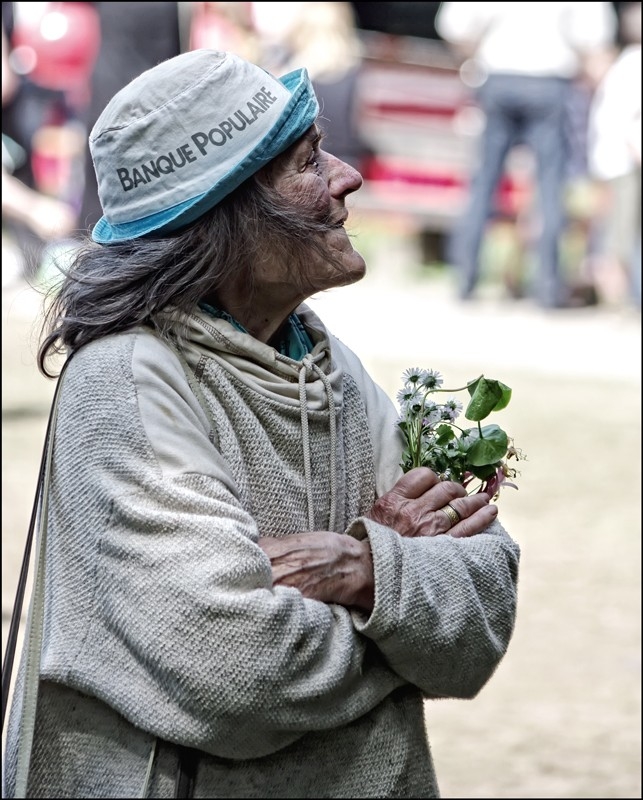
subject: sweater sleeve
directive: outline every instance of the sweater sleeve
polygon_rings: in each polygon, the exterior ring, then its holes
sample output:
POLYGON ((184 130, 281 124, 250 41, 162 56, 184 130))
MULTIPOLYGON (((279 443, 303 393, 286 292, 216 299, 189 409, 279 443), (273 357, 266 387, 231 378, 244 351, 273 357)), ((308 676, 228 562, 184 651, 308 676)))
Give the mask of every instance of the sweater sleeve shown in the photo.
POLYGON ((421 689, 427 696, 471 698, 476 695, 492 675, 506 651, 513 632, 517 603, 517 583, 520 549, 497 520, 482 533, 464 539, 445 536, 408 538, 369 519, 359 518, 348 531, 359 538, 368 536, 373 556, 375 583, 375 606, 370 616, 354 611, 355 628, 375 642, 390 665, 398 674, 421 689))
MULTIPOLYGON (((482 534, 464 539, 449 536, 404 538, 395 531, 361 517, 349 529, 349 533, 359 538, 368 536, 373 556, 375 580, 375 605, 370 617, 355 611, 353 615, 356 628, 373 641, 395 671, 429 696, 470 697, 476 694, 491 676, 507 649, 515 622, 519 548, 497 520, 482 534)), ((336 341, 335 354, 357 382, 364 400, 374 445, 379 495, 391 489, 402 474, 400 466, 402 442, 396 422, 397 412, 392 402, 370 377, 355 354, 336 341)))
POLYGON ((356 630, 350 613, 343 607, 306 599, 296 589, 272 586, 270 562, 259 546, 257 526, 239 501, 227 467, 210 440, 208 423, 178 363, 154 337, 129 335, 111 350, 102 342, 79 351, 67 371, 61 397, 49 513, 47 627, 42 676, 100 698, 136 726, 158 736, 229 758, 256 758, 287 746, 305 733, 345 725, 369 712, 405 680, 392 670, 373 642, 356 630))

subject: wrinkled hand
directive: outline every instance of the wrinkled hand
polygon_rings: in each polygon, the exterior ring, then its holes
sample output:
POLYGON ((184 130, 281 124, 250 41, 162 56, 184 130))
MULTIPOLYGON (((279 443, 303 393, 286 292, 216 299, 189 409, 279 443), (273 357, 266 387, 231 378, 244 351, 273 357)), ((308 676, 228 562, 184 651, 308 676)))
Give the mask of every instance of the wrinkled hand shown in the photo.
POLYGON ((374 521, 392 528, 404 537, 433 536, 448 533, 455 538, 472 536, 484 530, 497 517, 497 506, 490 504, 490 496, 484 493, 469 495, 460 483, 449 481, 441 481, 431 469, 424 467, 416 467, 402 476, 389 492, 380 497, 365 516, 374 521), (452 505, 462 519, 453 525, 447 515, 440 509, 448 504, 452 505))
MULTIPOLYGON (((296 588, 307 598, 372 611, 374 603, 374 579, 372 558, 368 539, 359 540, 351 536, 327 531, 317 531, 277 537, 261 537, 258 543, 270 560, 274 585, 290 586, 296 588)), ((472 536, 484 530, 497 516, 497 507, 490 503, 489 495, 480 493, 469 496, 461 484, 449 481, 441 481, 433 471, 423 466, 407 472, 391 490, 378 499, 365 517, 394 529, 403 537, 434 536, 447 533, 455 537, 472 536), (441 508, 450 503, 462 518, 454 525, 441 508)))
POLYGON ((350 536, 327 531, 316 531, 279 537, 261 537, 258 543, 270 559, 274 584, 297 588, 305 597, 328 603, 337 603, 347 607, 354 606, 370 612, 374 608, 374 582, 372 558, 367 539, 360 541, 350 536))

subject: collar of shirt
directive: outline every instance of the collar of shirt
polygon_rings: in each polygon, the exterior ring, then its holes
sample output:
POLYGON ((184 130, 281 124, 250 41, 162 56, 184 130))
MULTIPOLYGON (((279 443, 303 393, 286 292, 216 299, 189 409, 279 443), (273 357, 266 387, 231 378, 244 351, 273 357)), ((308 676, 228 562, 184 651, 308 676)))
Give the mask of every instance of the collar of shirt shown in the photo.
MULTIPOLYGON (((299 317, 293 313, 288 318, 275 337, 275 349, 283 355, 297 361, 301 360, 304 356, 312 351, 313 347, 312 341, 299 317)), ((205 303, 200 303, 199 307, 211 316, 225 320, 237 330, 244 333, 249 333, 239 322, 227 312, 205 303)))

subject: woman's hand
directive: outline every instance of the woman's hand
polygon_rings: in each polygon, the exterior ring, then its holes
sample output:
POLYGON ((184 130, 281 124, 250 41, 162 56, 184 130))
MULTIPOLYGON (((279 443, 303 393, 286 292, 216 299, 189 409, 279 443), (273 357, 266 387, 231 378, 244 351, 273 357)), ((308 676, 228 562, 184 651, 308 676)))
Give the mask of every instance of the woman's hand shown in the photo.
MULTIPOLYGON (((327 531, 316 531, 279 537, 260 537, 259 545, 270 559, 274 584, 295 587, 307 598, 372 611, 374 603, 374 579, 372 558, 368 539, 359 540, 351 536, 327 531)), ((489 495, 481 493, 468 496, 460 483, 440 480, 432 470, 420 466, 406 473, 389 491, 376 501, 365 517, 396 530, 402 537, 433 536, 448 533, 455 537, 472 536, 484 530, 497 516, 497 506, 490 504, 489 495), (454 522, 442 509, 448 503, 461 519, 454 522)))
POLYGON ((450 481, 441 481, 430 468, 419 467, 411 470, 400 478, 393 488, 376 501, 365 517, 396 530, 402 537, 433 536, 448 533, 456 538, 472 536, 484 530, 497 517, 497 506, 490 504, 490 496, 484 493, 469 495, 461 484, 450 481), (452 521, 449 517, 449 512, 440 510, 449 505, 461 519, 452 521))
POLYGON ((328 603, 337 603, 347 607, 354 606, 369 612, 374 608, 374 580, 372 558, 368 540, 358 540, 351 536, 327 531, 316 531, 279 537, 261 537, 258 543, 270 559, 274 584, 297 588, 305 597, 328 603))

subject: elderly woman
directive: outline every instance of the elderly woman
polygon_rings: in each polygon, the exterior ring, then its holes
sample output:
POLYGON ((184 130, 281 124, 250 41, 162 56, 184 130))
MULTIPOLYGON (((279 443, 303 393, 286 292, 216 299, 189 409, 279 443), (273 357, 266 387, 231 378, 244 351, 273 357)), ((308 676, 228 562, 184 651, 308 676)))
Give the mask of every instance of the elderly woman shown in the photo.
POLYGON ((67 355, 59 393, 47 507, 42 646, 27 670, 22 662, 12 705, 5 765, 5 796, 94 797, 171 796, 187 783, 197 797, 438 797, 439 793, 424 726, 425 698, 475 696, 492 675, 507 648, 514 626, 519 552, 484 493, 468 496, 462 486, 421 467, 402 476, 397 410, 350 350, 331 334, 304 301, 315 292, 360 280, 366 268, 345 230, 347 195, 361 187, 360 173, 323 150, 316 98, 303 68, 278 79, 235 55, 199 49, 172 59, 142 74, 113 98, 91 131, 90 142, 104 213, 48 310, 48 328, 39 353, 41 370, 58 351, 67 355))

